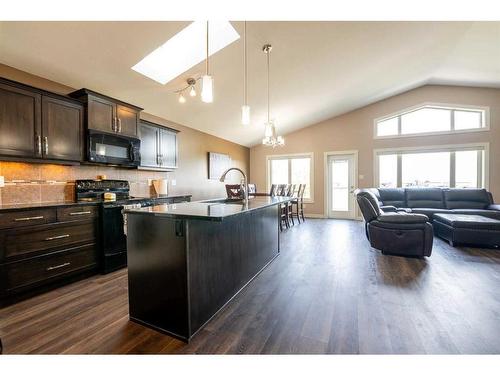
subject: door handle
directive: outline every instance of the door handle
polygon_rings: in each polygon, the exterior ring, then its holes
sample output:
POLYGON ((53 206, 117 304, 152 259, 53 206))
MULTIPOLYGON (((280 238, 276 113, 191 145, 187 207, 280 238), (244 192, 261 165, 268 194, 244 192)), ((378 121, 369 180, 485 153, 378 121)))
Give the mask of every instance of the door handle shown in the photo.
POLYGON ((44 144, 45 154, 47 155, 49 150, 48 137, 44 137, 44 144))
POLYGON ((72 263, 68 262, 66 262, 64 263, 56 266, 52 266, 45 269, 48 271, 49 271, 65 267, 70 265, 72 263))
POLYGON ((67 238, 71 236, 69 234, 65 234, 63 235, 62 235, 51 237, 46 238, 45 241, 50 241, 60 239, 67 238))
POLYGON ((83 211, 79 212, 73 212, 69 213, 70 216, 74 216, 81 215, 91 214, 91 211, 83 211))
POLYGON ((44 216, 35 216, 33 217, 29 217, 15 218, 14 221, 19 222, 23 221, 40 220, 44 218, 44 216))
POLYGON ((37 135, 36 138, 37 146, 37 150, 39 155, 42 155, 42 140, 40 135, 37 135))

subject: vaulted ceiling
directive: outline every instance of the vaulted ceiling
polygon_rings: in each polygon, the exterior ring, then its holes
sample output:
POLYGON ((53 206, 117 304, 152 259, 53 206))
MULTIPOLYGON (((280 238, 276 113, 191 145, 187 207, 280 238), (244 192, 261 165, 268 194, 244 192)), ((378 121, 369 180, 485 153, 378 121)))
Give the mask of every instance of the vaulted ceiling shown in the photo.
MULTIPOLYGON (((500 87, 500 22, 247 22, 248 54, 249 103, 252 109, 252 124, 244 128, 240 123, 240 108, 243 98, 243 81, 242 38, 211 57, 211 72, 214 77, 214 104, 202 103, 198 97, 180 105, 173 91, 183 87, 186 78, 203 75, 204 63, 199 64, 164 86, 129 69, 146 55, 185 27, 190 22, 0 22, 0 63, 76 88, 86 87, 140 106, 150 113, 246 146, 258 144, 263 134, 266 109, 266 62, 262 47, 266 42, 273 45, 271 57, 271 117, 276 119, 278 133, 284 134, 427 83, 500 87)), ((242 36, 243 22, 231 22, 242 36)))

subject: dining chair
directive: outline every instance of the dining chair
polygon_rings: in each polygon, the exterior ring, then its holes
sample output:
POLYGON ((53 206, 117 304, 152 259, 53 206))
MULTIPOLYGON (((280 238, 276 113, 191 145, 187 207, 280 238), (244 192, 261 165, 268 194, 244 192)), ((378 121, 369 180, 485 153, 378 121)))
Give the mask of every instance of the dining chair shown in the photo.
MULTIPOLYGON (((293 214, 293 206, 292 202, 294 201, 288 201, 290 202, 286 203, 287 207, 287 219, 290 223, 291 220, 292 225, 295 225, 293 214)), ((288 186, 287 197, 294 197, 294 195, 296 191, 296 185, 294 184, 292 184, 288 186)))

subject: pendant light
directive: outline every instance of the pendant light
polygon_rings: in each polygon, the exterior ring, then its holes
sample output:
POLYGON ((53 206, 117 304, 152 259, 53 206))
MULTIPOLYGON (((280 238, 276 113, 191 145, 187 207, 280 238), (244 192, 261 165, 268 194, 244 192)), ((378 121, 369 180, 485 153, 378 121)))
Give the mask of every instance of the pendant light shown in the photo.
POLYGON ((202 83, 201 100, 206 103, 213 103, 213 77, 209 75, 209 23, 207 20, 206 29, 206 74, 202 78, 202 83))
POLYGON ((266 146, 272 146, 273 148, 277 146, 284 146, 284 138, 277 135, 274 120, 270 120, 270 83, 269 85, 270 77, 270 53, 273 47, 269 44, 263 46, 263 52, 267 54, 267 121, 265 124, 265 130, 264 137, 261 143, 266 146))
POLYGON ((243 81, 244 97, 244 103, 241 109, 241 114, 242 116, 241 121, 243 125, 250 125, 250 107, 248 106, 247 95, 247 48, 246 25, 246 20, 244 23, 244 48, 243 46, 244 51, 243 55, 244 69, 244 77, 243 81))

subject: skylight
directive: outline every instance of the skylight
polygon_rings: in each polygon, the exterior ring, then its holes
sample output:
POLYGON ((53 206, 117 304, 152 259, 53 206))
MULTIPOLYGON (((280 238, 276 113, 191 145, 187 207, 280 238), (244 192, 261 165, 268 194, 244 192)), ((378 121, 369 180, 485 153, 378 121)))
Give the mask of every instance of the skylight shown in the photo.
MULTIPOLYGON (((162 45, 153 51, 136 64, 132 69, 162 84, 165 84, 191 68, 206 59, 206 21, 195 21, 168 40, 162 45)), ((209 55, 211 56, 228 45, 240 38, 240 36, 228 21, 209 21, 209 55)))

